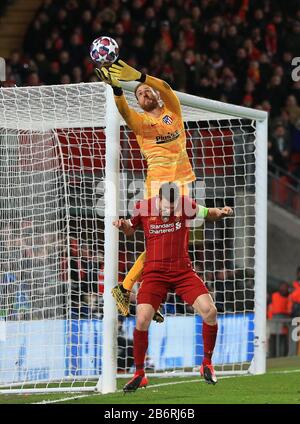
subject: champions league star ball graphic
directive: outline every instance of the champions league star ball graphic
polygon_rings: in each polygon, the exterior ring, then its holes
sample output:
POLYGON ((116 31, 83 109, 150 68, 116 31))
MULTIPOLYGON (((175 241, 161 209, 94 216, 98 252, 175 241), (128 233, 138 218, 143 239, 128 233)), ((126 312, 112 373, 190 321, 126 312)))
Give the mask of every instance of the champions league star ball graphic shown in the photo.
POLYGON ((93 41, 90 48, 90 55, 93 61, 101 66, 108 66, 117 60, 119 53, 119 47, 117 43, 113 38, 106 36, 101 36, 93 41))

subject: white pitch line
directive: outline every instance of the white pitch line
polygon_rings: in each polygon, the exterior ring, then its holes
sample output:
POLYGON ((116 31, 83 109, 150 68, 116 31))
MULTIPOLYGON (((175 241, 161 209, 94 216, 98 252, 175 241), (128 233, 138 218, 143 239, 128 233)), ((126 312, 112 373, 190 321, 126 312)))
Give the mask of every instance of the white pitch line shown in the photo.
POLYGON ((71 400, 75 400, 81 398, 87 397, 94 396, 94 394, 91 394, 87 395, 80 395, 66 398, 53 400, 45 400, 38 402, 33 402, 30 404, 49 404, 62 402, 71 400))
MULTIPOLYGON (((39 402, 34 402, 30 404, 46 404, 63 402, 71 400, 75 400, 79 398, 81 398, 95 396, 99 395, 100 396, 104 396, 100 393, 94 392, 96 393, 82 395, 71 397, 61 399, 51 400, 46 401, 46 400, 39 402)), ((203 384, 204 380, 197 378, 199 379, 172 382, 164 383, 149 385, 147 386, 147 390, 154 388, 172 385, 176 385, 178 384, 199 382, 203 384)), ((238 377, 238 376, 222 376, 217 379, 222 379, 238 377)), ((123 392, 122 388, 121 390, 118 390, 114 393, 121 393, 123 392)))
POLYGON ((300 369, 295 369, 293 370, 288 370, 274 371, 267 373, 270 374, 281 374, 296 373, 300 372, 300 369))
MULTIPOLYGON (((34 402, 30 404, 49 404, 69 401, 70 400, 75 400, 81 398, 89 397, 94 396, 98 396, 96 395, 102 396, 102 394, 96 392, 94 393, 69 397, 61 399, 51 400, 44 400, 40 402, 34 402)), ((180 381, 170 382, 150 385, 146 388, 149 390, 149 389, 161 387, 186 383, 204 382, 204 380, 197 378, 198 379, 180 381)), ((296 373, 300 372, 300 369, 296 369, 294 370, 290 370, 274 371, 267 373, 270 374, 281 374, 296 373)), ((241 377, 245 377, 256 376, 254 375, 249 374, 246 374, 242 375, 224 376, 218 377, 219 380, 224 379, 241 377)), ((124 391, 122 390, 117 390, 116 393, 120 393, 124 391)))

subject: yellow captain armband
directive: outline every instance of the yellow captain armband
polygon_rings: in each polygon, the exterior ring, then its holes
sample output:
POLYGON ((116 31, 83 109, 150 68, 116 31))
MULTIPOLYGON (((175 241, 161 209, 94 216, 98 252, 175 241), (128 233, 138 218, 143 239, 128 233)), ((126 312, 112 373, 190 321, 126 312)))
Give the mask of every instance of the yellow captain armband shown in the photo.
POLYGON ((198 209, 197 217, 200 218, 206 218, 208 214, 209 208, 208 208, 198 205, 199 211, 198 209))

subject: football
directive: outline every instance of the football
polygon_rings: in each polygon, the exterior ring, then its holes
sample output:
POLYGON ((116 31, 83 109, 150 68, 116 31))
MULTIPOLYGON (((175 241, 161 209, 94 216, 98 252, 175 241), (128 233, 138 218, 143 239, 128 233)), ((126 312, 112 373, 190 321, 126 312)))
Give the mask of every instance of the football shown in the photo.
POLYGON ((90 48, 90 56, 93 61, 101 66, 108 66, 117 60, 119 53, 119 47, 117 43, 113 38, 106 36, 101 36, 93 41, 90 48))

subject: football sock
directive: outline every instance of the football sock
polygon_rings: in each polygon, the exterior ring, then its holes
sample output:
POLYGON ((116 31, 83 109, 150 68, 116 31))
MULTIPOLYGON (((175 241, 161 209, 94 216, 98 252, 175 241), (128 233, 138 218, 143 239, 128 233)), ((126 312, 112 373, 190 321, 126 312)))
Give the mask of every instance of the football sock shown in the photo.
POLYGON ((146 251, 142 252, 126 276, 122 284, 125 289, 131 291, 136 281, 138 281, 143 271, 146 254, 146 251))
POLYGON ((209 325, 204 322, 203 323, 202 334, 203 338, 204 350, 204 354, 203 365, 207 365, 211 364, 211 359, 212 357, 217 335, 218 328, 218 324, 213 325, 209 325))
POLYGON ((134 341, 133 345, 134 361, 136 368, 136 374, 144 376, 144 365, 145 357, 148 346, 148 331, 140 331, 136 329, 134 331, 134 341))

